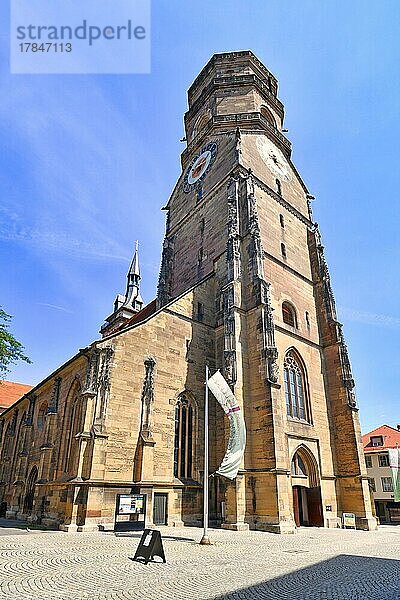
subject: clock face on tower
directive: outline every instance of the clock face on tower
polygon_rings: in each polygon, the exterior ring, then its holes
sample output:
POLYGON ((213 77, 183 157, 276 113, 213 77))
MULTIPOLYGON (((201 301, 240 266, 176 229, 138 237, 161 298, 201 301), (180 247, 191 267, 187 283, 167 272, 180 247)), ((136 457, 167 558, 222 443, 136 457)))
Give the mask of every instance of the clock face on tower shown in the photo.
POLYGON ((209 142, 191 162, 184 178, 183 189, 185 193, 189 192, 200 184, 208 172, 216 157, 217 153, 217 142, 209 142))
POLYGON ((264 162, 275 175, 283 180, 289 181, 291 177, 289 166, 286 159, 280 150, 266 137, 262 136, 257 138, 257 147, 264 162))

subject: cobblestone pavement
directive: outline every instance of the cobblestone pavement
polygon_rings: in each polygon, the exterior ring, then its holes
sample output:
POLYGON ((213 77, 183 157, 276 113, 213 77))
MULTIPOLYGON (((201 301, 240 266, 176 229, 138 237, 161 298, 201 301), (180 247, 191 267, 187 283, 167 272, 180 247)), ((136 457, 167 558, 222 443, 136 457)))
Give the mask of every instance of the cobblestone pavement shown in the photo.
POLYGON ((277 535, 260 532, 232 532, 220 530, 210 530, 211 546, 199 546, 202 530, 191 528, 180 529, 161 528, 167 564, 156 563, 142 564, 128 559, 133 556, 141 534, 130 534, 134 537, 118 537, 109 532, 68 534, 49 532, 36 532, 0 537, 0 599, 14 600, 83 600, 123 600, 128 599, 165 600, 185 599, 204 600, 216 599, 233 600, 263 599, 284 600, 400 600, 400 527, 381 527, 378 532, 346 531, 309 528, 300 530, 294 535, 277 535))

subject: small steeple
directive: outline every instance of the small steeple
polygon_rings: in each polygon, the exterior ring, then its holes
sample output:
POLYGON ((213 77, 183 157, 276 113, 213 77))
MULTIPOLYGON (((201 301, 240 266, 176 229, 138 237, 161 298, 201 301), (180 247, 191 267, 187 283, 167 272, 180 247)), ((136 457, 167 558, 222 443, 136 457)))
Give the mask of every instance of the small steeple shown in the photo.
POLYGON ((140 273, 138 249, 138 241, 136 241, 135 252, 127 276, 127 287, 123 306, 135 310, 135 312, 139 311, 143 306, 143 300, 140 294, 140 280, 141 278, 140 273))
POLYGON ((114 302, 114 309, 112 314, 106 318, 105 323, 101 328, 101 333, 106 336, 121 328, 132 316, 143 308, 144 302, 140 293, 140 280, 141 280, 139 263, 138 242, 136 240, 135 248, 135 252, 127 274, 127 285, 125 295, 118 294, 114 302))

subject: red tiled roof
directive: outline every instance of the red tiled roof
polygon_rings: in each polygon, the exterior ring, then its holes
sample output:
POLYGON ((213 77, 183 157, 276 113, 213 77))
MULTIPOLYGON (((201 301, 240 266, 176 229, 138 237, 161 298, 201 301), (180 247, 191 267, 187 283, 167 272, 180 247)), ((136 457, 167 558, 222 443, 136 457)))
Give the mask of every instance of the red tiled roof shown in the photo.
POLYGON ((379 452, 385 449, 394 448, 398 445, 400 448, 400 432, 399 430, 387 425, 383 425, 367 433, 362 436, 362 440, 365 452, 379 452), (372 446, 370 437, 382 436, 383 440, 383 446, 372 446))
POLYGON ((118 331, 120 331, 131 325, 138 323, 146 319, 156 312, 157 308, 156 298, 148 304, 140 311, 134 315, 127 321, 124 323, 118 331))
POLYGON ((2 381, 0 384, 0 409, 4 409, 7 408, 29 391, 32 389, 32 386, 24 384, 6 381, 2 381))

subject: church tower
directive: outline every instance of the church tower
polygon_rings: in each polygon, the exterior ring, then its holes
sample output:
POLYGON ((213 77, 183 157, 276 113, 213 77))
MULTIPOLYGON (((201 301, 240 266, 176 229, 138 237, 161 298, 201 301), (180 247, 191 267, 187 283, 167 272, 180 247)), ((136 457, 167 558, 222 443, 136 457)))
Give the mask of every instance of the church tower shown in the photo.
MULTIPOLYGON (((114 522, 117 498, 122 494, 145 494, 146 524, 201 525, 204 470, 204 369, 222 370, 244 414, 248 441, 238 477, 233 481, 217 475, 210 479, 210 523, 237 530, 254 529, 291 533, 300 525, 337 527, 344 513, 355 513, 357 528, 375 529, 349 356, 336 308, 319 228, 312 218, 310 194, 291 160, 291 144, 284 134, 284 108, 277 95, 277 80, 250 50, 214 55, 189 88, 189 105, 185 118, 186 148, 181 155, 182 172, 165 208, 167 217, 157 297, 143 308, 137 245, 127 277, 126 295, 118 295, 112 313, 101 330, 102 337, 77 353, 0 416, 0 502, 7 502, 7 516, 57 524, 70 531, 89 531, 114 522)), ((210 474, 216 472, 225 452, 229 434, 229 421, 216 401, 210 401, 210 474)))
MULTIPOLYGON (((310 194, 291 160, 291 143, 283 134, 284 108, 277 95, 277 80, 251 51, 215 54, 195 80, 188 91, 189 109, 185 116, 186 148, 181 156, 182 173, 166 207, 167 221, 157 299, 159 309, 209 278, 213 281, 213 310, 205 315, 203 302, 199 300, 194 308, 194 319, 207 321, 215 330, 215 366, 222 370, 244 412, 248 441, 242 470, 234 483, 221 481, 215 493, 216 513, 223 502, 225 519, 223 526, 236 529, 251 527, 288 533, 301 524, 337 526, 342 512, 355 512, 359 527, 370 528, 375 526, 363 456, 359 421, 350 363, 341 325, 338 319, 318 224, 313 221, 310 194)), ((226 439, 217 434, 226 424, 216 412, 211 461, 219 461, 226 439)))

